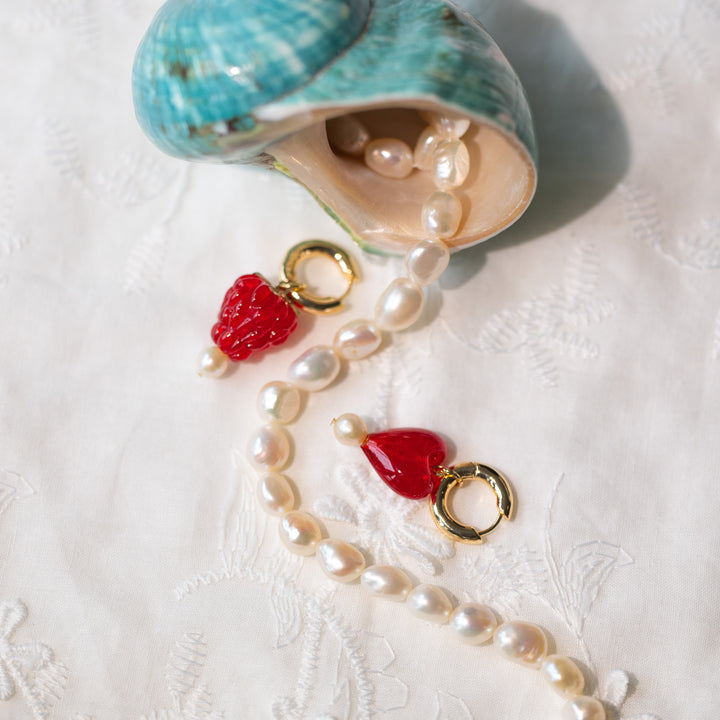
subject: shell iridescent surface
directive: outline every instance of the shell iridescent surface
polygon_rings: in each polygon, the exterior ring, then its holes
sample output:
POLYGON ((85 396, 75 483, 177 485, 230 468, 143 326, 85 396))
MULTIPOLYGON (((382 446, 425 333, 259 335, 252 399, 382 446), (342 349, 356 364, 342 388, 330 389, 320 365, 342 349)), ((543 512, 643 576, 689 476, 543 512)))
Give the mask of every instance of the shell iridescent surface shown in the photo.
POLYGON ((163 150, 179 157, 220 162, 270 164, 300 182, 362 243, 373 248, 402 252, 410 240, 423 235, 413 199, 427 196, 430 183, 414 177, 405 180, 371 177, 357 160, 337 156, 327 142, 326 120, 348 114, 360 114, 375 136, 404 136, 405 142, 414 143, 424 126, 416 114, 423 109, 467 117, 472 123, 466 139, 476 171, 465 187, 473 210, 450 245, 454 250, 491 237, 518 218, 530 202, 536 186, 537 147, 527 98, 514 71, 485 29, 468 13, 443 0, 231 0, 169 0, 156 15, 137 53, 133 76, 135 111, 146 134, 163 150), (386 200, 394 196, 408 206, 405 216, 386 200))

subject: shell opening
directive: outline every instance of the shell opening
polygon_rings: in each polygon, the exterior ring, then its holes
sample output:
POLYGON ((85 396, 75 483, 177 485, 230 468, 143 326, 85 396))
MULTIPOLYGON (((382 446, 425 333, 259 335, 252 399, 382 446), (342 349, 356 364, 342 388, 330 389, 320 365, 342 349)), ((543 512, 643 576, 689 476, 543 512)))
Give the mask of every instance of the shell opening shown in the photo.
MULTIPOLYGON (((436 188, 430 173, 415 168, 405 179, 385 178, 368 168, 362 158, 334 151, 328 141, 327 120, 350 113, 361 121, 373 139, 390 137, 400 139, 413 148, 427 124, 417 111, 428 109, 443 112, 443 108, 431 103, 418 104, 411 107, 384 107, 349 113, 336 109, 326 109, 317 120, 300 131, 268 147, 267 151, 297 180, 308 188, 331 213, 341 219, 362 246, 394 253, 403 253, 419 238, 428 236, 422 227, 421 212, 423 202, 436 188)), ((452 191, 462 202, 463 216, 458 232, 446 242, 452 250, 460 249, 492 237, 518 219, 530 202, 535 191, 536 175, 533 164, 524 147, 508 133, 484 119, 471 118, 470 128, 462 137, 470 153, 470 172, 464 184, 452 191)))

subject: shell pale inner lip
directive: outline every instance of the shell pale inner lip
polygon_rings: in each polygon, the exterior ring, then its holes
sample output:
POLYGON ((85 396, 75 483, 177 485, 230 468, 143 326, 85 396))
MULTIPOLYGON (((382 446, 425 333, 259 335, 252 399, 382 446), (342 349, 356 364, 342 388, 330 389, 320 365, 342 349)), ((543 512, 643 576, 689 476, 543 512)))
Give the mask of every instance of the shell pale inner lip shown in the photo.
MULTIPOLYGON (((383 177, 373 172, 360 159, 335 153, 327 141, 326 119, 344 114, 340 109, 320 111, 318 121, 268 147, 267 151, 288 174, 308 188, 332 214, 339 217, 362 246, 393 253, 404 253, 417 239, 426 236, 420 219, 423 201, 436 189, 431 174, 415 169, 409 177, 401 180, 383 177)), ((483 119, 474 118, 470 128, 462 138, 468 147, 471 163, 470 175, 462 186, 454 190, 463 205, 463 219, 457 234, 446 241, 452 250, 457 250, 490 238, 516 221, 529 204, 535 191, 536 175, 532 162, 523 146, 510 135, 483 119)), ((422 106, 382 108, 352 113, 363 121, 373 138, 390 137, 402 139, 413 148, 420 134, 427 124, 418 114, 417 109, 443 110, 430 102, 422 106)))

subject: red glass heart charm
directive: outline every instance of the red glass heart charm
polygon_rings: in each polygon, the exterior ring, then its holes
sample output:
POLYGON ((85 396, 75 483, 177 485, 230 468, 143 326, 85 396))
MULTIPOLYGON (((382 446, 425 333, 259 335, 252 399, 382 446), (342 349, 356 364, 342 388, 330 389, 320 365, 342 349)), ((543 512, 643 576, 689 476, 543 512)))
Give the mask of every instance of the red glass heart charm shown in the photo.
POLYGON ((235 361, 244 360, 252 354, 285 342, 297 325, 297 317, 292 304, 276 291, 270 283, 258 274, 250 274, 239 277, 225 295, 218 317, 218 321, 213 327, 211 333, 214 342, 229 358, 235 361))
POLYGON ((369 434, 361 447, 363 451, 375 470, 390 488, 402 496, 415 499, 422 498, 435 492, 439 483, 439 478, 435 470, 442 465, 446 456, 446 445, 440 437, 429 431, 415 428, 402 428, 369 434))

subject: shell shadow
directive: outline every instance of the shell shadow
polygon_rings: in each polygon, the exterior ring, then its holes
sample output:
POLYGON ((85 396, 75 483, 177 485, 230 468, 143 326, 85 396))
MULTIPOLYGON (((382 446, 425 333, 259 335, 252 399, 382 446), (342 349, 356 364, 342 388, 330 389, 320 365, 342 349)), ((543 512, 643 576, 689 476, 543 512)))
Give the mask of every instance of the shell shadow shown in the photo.
POLYGON ((571 35, 561 18, 521 0, 464 0, 461 4, 485 26, 515 69, 527 93, 534 119, 539 149, 539 181, 536 195, 526 213, 511 227, 492 240, 460 253, 463 262, 452 263, 444 287, 460 286, 474 275, 483 264, 488 250, 522 243, 560 228, 588 211, 613 190, 628 170, 631 154, 629 135, 620 110, 595 69, 571 35))

